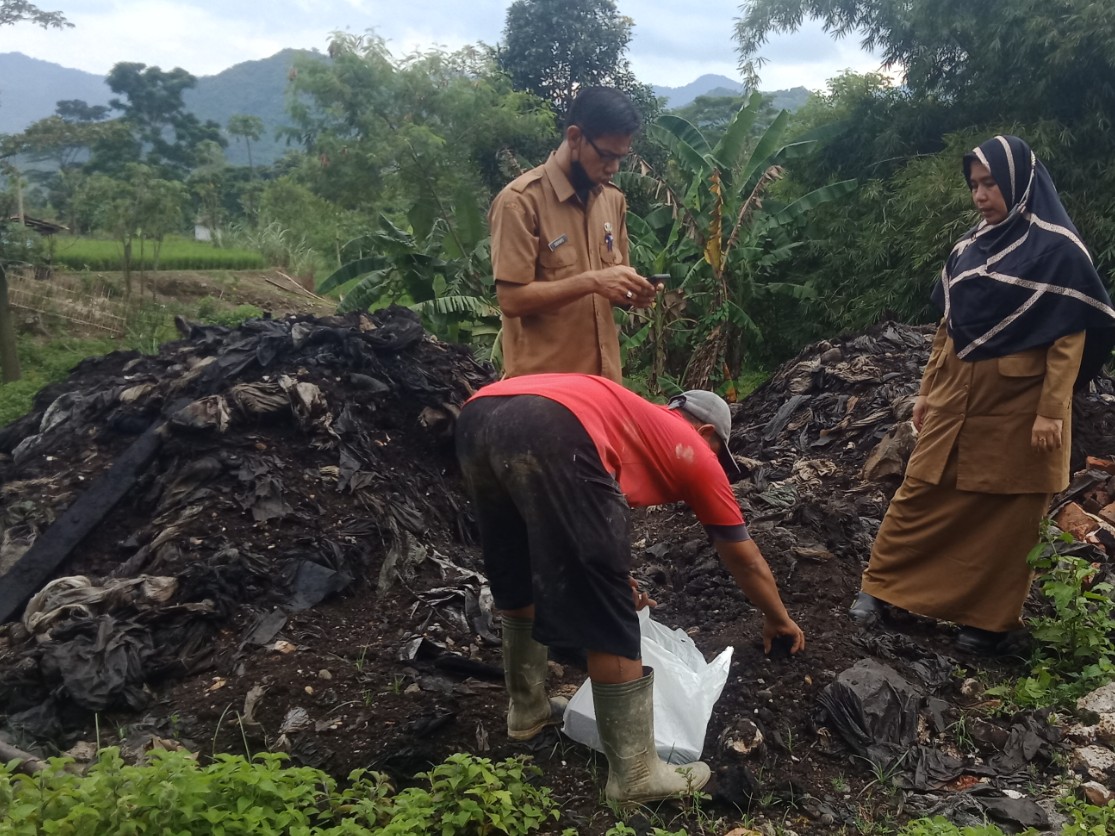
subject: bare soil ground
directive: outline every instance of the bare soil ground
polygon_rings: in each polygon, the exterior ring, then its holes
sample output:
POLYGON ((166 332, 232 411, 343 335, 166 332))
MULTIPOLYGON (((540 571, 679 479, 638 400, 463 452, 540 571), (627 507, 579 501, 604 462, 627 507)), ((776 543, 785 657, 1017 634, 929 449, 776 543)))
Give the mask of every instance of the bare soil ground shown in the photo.
MULTIPOLYGON (((154 639, 150 667, 129 695, 96 712, 68 701, 64 682, 42 671, 43 649, 12 623, 0 627, 0 722, 51 702, 61 718, 48 735, 23 732, 17 742, 44 752, 82 740, 140 748, 154 737, 175 740, 199 753, 281 751, 342 778, 358 766, 386 771, 402 783, 459 750, 497 759, 532 754, 562 806, 561 826, 600 835, 617 821, 602 799, 605 760, 553 731, 526 745, 506 737, 500 652, 484 617, 479 550, 448 434, 454 407, 490 374, 454 349, 429 340, 389 350, 368 345, 399 324, 362 318, 311 320, 304 315, 329 313, 304 294, 274 287, 264 274, 240 275, 222 299, 301 316, 307 347, 281 350, 269 367, 246 366, 227 379, 189 376, 236 339, 269 339, 270 332, 198 330, 149 360, 126 354, 89 362, 37 404, 38 418, 61 393, 121 392, 148 383, 160 394, 131 405, 87 406, 65 434, 46 436, 34 455, 16 456, 12 448, 36 429, 7 430, 0 459, 8 535, 41 533, 135 438, 119 430, 125 417, 150 421, 167 410, 172 390, 189 398, 227 397, 238 382, 273 388, 281 374, 319 387, 324 411, 232 419, 224 433, 205 427, 171 432, 150 471, 54 574, 109 578, 124 564, 185 579, 175 603, 216 601, 216 610, 196 622, 122 610, 115 616, 146 623, 154 639), (343 590, 304 610, 290 606, 291 577, 303 560, 353 578, 343 590), (174 658, 159 657, 160 645, 175 647, 174 658)), ((868 451, 896 422, 895 412, 859 427, 846 420, 832 446, 816 446, 837 468, 820 467, 791 484, 805 457, 794 446, 835 407, 816 399, 809 417, 796 412, 778 426, 774 412, 789 396, 776 379, 736 410, 737 453, 748 458, 750 475, 736 491, 793 615, 808 633, 808 649, 796 658, 766 658, 759 644, 760 616, 733 584, 692 515, 683 506, 636 511, 632 551, 636 577, 658 602, 655 620, 689 630, 707 658, 734 646, 729 679, 709 725, 704 755, 715 770, 710 799, 699 806, 666 804, 628 819, 641 832, 651 824, 694 833, 725 833, 738 824, 768 822, 800 834, 879 833, 914 814, 896 776, 882 774, 838 740, 816 699, 839 674, 861 659, 883 660, 907 675, 941 656, 951 660, 955 674, 931 693, 945 704, 945 726, 925 734, 936 745, 981 764, 999 752, 1014 717, 996 717, 969 676, 985 684, 1021 671, 1019 658, 988 662, 955 656, 951 627, 912 617, 892 620, 883 632, 854 631, 845 614, 896 479, 865 483, 858 475, 868 451), (732 749, 746 719, 761 728, 765 743, 747 757, 732 749), (964 717, 975 717, 1004 733, 973 735, 964 717)), ((899 398, 915 382, 920 350, 896 346, 876 370, 822 382, 849 417, 875 397, 899 398)), ((213 296, 223 280, 178 274, 153 281, 157 294, 178 300, 213 296)), ((1035 755, 1022 782, 1035 798, 1049 793, 1061 772, 1061 756, 1052 746, 1035 755)), ((580 660, 567 654, 552 662, 552 689, 569 695, 586 679, 580 660)), ((974 776, 938 790, 943 797, 972 785, 974 776)), ((1115 449, 1106 422, 1100 444, 1115 449)), ((837 344, 848 359, 856 352, 850 341, 837 344)))

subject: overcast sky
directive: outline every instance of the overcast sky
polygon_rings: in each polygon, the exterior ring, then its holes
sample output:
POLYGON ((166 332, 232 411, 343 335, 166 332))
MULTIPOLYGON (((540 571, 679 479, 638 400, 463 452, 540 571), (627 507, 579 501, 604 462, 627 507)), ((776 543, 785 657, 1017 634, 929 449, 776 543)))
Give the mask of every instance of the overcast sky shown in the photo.
MULTIPOLYGON (((0 52, 15 52, 103 75, 118 61, 134 61, 169 69, 177 65, 198 76, 214 74, 234 64, 271 55, 286 47, 325 50, 332 31, 360 33, 373 28, 399 57, 417 48, 437 46, 452 48, 479 41, 494 45, 501 37, 508 0, 208 0, 34 0, 41 9, 62 11, 75 28, 67 30, 42 30, 24 23, 0 29, 0 52)), ((681 86, 708 72, 739 79, 732 32, 739 0, 617 0, 618 9, 636 22, 629 57, 638 79, 656 85, 681 86)), ((860 50, 854 41, 833 41, 814 23, 796 34, 774 38, 762 52, 769 61, 763 69, 762 88, 770 91, 799 85, 821 90, 827 80, 848 67, 860 71, 879 70, 879 61, 860 50)))

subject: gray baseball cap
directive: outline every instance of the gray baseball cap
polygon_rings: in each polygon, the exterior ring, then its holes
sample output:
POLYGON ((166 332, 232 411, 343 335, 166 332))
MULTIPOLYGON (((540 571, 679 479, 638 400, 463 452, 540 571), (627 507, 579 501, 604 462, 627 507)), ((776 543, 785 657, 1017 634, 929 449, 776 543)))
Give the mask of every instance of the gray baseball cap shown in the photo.
POLYGON ((690 390, 670 399, 667 407, 671 409, 680 409, 701 423, 712 425, 721 442, 718 458, 730 482, 738 481, 743 475, 730 450, 731 415, 729 406, 721 397, 707 390, 690 390))

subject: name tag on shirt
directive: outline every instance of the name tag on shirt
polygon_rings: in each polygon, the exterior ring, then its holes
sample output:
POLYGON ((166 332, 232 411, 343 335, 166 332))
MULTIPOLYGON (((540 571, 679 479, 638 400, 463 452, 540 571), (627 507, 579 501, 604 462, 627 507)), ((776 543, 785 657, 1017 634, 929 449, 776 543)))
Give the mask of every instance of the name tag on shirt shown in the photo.
POLYGON ((550 242, 549 241, 548 247, 551 252, 568 242, 568 237, 566 234, 562 234, 557 238, 550 242))

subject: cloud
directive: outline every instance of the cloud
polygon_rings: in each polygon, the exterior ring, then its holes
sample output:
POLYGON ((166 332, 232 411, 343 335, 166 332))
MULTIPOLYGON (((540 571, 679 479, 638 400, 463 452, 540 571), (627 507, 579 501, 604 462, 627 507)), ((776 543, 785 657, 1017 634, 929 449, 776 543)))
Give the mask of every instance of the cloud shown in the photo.
POLYGON ((328 28, 302 27, 290 31, 269 26, 257 15, 251 18, 238 16, 235 4, 226 12, 219 14, 201 5, 167 0, 131 0, 104 4, 90 10, 65 11, 74 28, 63 31, 21 27, 19 49, 29 55, 95 73, 106 74, 119 61, 138 62, 167 69, 179 66, 196 75, 213 74, 242 61, 267 57, 287 47, 323 47, 326 41, 328 28))
MULTIPOLYGON (((386 40, 395 57, 437 46, 454 49, 480 41, 494 45, 501 37, 509 0, 269 0, 265 3, 254 0, 69 0, 64 12, 76 28, 45 31, 26 24, 3 30, 0 51, 18 50, 34 57, 104 75, 119 61, 135 61, 168 69, 179 66, 196 75, 209 75, 246 60, 265 58, 285 48, 326 49, 332 31, 360 34, 371 29, 386 40)), ((739 0, 705 0, 683 4, 673 0, 618 0, 619 11, 636 21, 629 56, 635 75, 650 83, 679 87, 708 72, 738 78, 738 60, 733 35, 739 0)), ((762 52, 769 61, 762 71, 764 90, 800 85, 816 88, 844 68, 875 69, 879 65, 850 41, 834 42, 815 24, 806 24, 798 34, 774 37, 762 52)))
MULTIPOLYGON (((635 18, 636 25, 630 53, 632 67, 639 78, 650 83, 668 86, 679 86, 706 73, 715 73, 739 81, 738 54, 734 37, 736 19, 739 15, 738 0, 707 0, 694 8, 654 0, 621 2, 622 10, 635 18)), ((761 71, 762 89, 773 90, 799 86, 822 90, 827 80, 848 68, 862 72, 878 70, 880 60, 862 51, 851 39, 836 40, 826 33, 818 21, 807 21, 793 33, 772 35, 759 53, 767 60, 761 71)))

